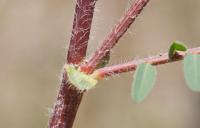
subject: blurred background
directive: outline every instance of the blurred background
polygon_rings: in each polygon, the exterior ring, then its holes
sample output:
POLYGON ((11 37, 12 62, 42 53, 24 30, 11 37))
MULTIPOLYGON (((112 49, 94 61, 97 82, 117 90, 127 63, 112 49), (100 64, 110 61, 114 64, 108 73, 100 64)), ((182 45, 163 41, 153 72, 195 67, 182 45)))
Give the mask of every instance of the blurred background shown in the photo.
MULTIPOLYGON (((61 69, 64 63, 65 55, 70 38, 75 4, 75 0, 0 0, 0 128, 46 128, 49 116, 49 111, 53 106, 59 84, 61 69)), ((200 128, 200 94, 191 92, 186 86, 183 75, 181 62, 158 66, 158 75, 156 85, 151 93, 145 101, 140 104, 136 104, 131 100, 130 91, 133 73, 124 74, 120 76, 101 81, 96 88, 85 94, 81 104, 75 121, 74 128, 200 128)), ((172 41, 177 40, 183 41, 190 47, 195 47, 200 45, 200 13, 200 0, 152 0, 129 30, 114 49, 112 55, 112 59, 109 65, 121 63, 124 63, 130 60, 146 57, 166 52, 172 41)), ((120 18, 133 1, 127 0, 98 0, 95 12, 91 35, 90 45, 88 51, 88 57, 95 50, 97 46, 120 18)))

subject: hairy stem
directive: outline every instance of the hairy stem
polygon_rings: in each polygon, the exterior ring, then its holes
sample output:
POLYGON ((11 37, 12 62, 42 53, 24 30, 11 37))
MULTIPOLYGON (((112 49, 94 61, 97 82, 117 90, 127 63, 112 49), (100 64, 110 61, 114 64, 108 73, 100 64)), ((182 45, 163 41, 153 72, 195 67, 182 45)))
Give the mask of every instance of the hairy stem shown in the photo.
POLYGON ((88 63, 82 66, 81 65, 81 70, 84 72, 88 73, 92 73, 105 55, 115 46, 119 39, 120 39, 130 26, 135 20, 136 18, 141 12, 145 6, 149 1, 150 0, 136 0, 130 8, 123 16, 119 23, 113 28, 111 32, 105 39, 102 43, 100 47, 97 50, 92 56, 89 60, 88 63))
POLYGON ((173 59, 172 60, 168 57, 168 53, 167 53, 160 55, 150 57, 138 60, 135 60, 124 64, 120 64, 112 66, 106 67, 96 70, 94 74, 98 77, 101 78, 102 78, 118 74, 127 72, 134 71, 139 64, 144 63, 149 63, 153 65, 159 65, 168 63, 178 61, 183 59, 187 52, 191 53, 196 54, 200 54, 200 47, 196 47, 198 48, 187 49, 189 50, 186 52, 182 52, 180 51, 176 52, 176 53, 173 59))
MULTIPOLYGON (((89 38, 92 21, 94 9, 96 1, 97 0, 77 0, 75 12, 74 19, 72 34, 69 47, 68 54, 66 58, 66 63, 78 64, 82 61, 86 54, 87 46, 89 38)), ((83 93, 68 82, 67 74, 64 71, 61 84, 59 89, 58 94, 54 107, 52 114, 49 121, 49 128, 72 128, 73 123, 80 103, 83 95, 83 93)))
POLYGON ((76 8, 75 10, 74 21, 71 38, 69 47, 68 52, 67 59, 67 63, 79 64, 82 61, 86 54, 89 37, 90 33, 93 16, 94 9, 96 1, 97 0, 77 0, 76 8))

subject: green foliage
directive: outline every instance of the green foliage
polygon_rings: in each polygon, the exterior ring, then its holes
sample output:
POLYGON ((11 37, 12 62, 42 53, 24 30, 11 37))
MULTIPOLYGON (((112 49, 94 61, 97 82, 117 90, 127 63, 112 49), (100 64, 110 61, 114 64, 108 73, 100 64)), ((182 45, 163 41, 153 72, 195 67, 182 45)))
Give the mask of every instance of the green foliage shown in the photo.
POLYGON ((188 53, 185 57, 183 63, 184 73, 187 84, 190 89, 194 91, 200 91, 200 55, 188 53))
POLYGON ((105 56, 103 57, 101 61, 96 67, 96 69, 102 68, 106 66, 109 62, 110 58, 110 52, 111 51, 107 52, 105 56))
POLYGON ((83 73, 79 71, 72 65, 67 65, 66 63, 65 68, 66 71, 70 82, 80 90, 85 91, 83 90, 88 90, 94 87, 95 87, 95 85, 99 82, 91 76, 83 73))
POLYGON ((174 59, 173 58, 177 51, 186 51, 187 49, 186 45, 181 42, 177 41, 174 41, 171 46, 170 46, 168 55, 170 59, 174 59))
POLYGON ((143 101, 148 94, 149 94, 153 87, 156 79, 156 68, 150 64, 146 63, 142 63, 144 64, 140 64, 137 68, 134 76, 134 80, 132 84, 131 95, 134 101, 138 103, 143 101))

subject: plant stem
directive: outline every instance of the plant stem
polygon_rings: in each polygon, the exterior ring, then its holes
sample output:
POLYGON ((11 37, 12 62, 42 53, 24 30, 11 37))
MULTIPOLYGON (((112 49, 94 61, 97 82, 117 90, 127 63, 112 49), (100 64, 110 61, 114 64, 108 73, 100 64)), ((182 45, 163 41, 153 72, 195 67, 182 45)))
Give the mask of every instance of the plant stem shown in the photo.
MULTIPOLYGON (((74 20, 72 34, 69 47, 68 54, 66 58, 66 63, 78 64, 82 61, 86 54, 87 47, 89 38, 93 15, 96 0, 77 0, 75 12, 74 16, 74 20)), ((67 74, 66 74, 64 70, 63 75, 61 85, 60 85, 56 102, 55 102, 53 111, 49 121, 49 128, 72 128, 73 123, 80 103, 83 95, 83 93, 68 82, 67 74)))
POLYGON ((81 71, 88 73, 92 73, 105 55, 115 46, 119 39, 120 39, 130 26, 135 20, 136 18, 141 12, 145 6, 149 1, 150 0, 136 0, 135 3, 133 3, 129 10, 125 13, 119 23, 113 28, 111 32, 105 39, 102 43, 100 47, 97 50, 92 56, 86 64, 81 66, 81 71))
POLYGON ((67 63, 78 64, 81 62, 86 55, 87 47, 90 33, 93 16, 94 9, 96 1, 97 0, 77 0, 76 8, 75 10, 74 21, 71 38, 69 47, 68 52, 67 59, 67 63))
POLYGON ((188 52, 177 51, 173 59, 172 60, 168 57, 168 53, 163 53, 165 54, 155 56, 142 59, 138 60, 135 60, 124 64, 120 64, 112 66, 106 67, 99 69, 94 72, 94 75, 101 79, 102 78, 110 76, 115 75, 122 73, 133 71, 134 71, 139 64, 144 63, 149 63, 153 65, 159 65, 168 63, 178 61, 183 59, 187 52, 191 53, 196 54, 200 54, 200 47, 195 48, 189 49, 186 51, 188 52))
POLYGON ((55 103, 54 109, 49 122, 49 128, 72 128, 73 123, 78 109, 80 103, 83 95, 83 93, 75 88, 76 87, 67 82, 67 76, 64 72, 61 84, 59 90, 56 102, 55 103))

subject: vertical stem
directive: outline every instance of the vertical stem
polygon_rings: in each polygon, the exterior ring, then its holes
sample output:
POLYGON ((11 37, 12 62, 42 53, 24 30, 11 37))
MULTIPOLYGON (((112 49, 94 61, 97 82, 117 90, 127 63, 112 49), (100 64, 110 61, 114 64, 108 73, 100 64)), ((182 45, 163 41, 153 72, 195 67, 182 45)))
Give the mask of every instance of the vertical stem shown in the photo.
POLYGON ((83 93, 78 90, 72 85, 71 86, 69 82, 67 82, 67 76, 64 72, 63 77, 58 94, 57 99, 57 100, 55 103, 54 109, 52 115, 49 122, 49 128, 72 128, 73 123, 78 109, 80 103, 83 95, 83 93))
MULTIPOLYGON (((91 27, 93 15, 96 0, 77 0, 75 12, 74 16, 74 20, 72 34, 69 47, 68 54, 66 58, 66 63, 79 64, 85 56, 86 54, 87 46, 89 38, 91 27)), ((67 74, 64 71, 62 81, 59 89, 58 94, 51 117, 49 121, 49 128, 72 128, 73 123, 80 103, 83 95, 83 93, 68 82, 67 74)))
POLYGON ((94 9, 96 1, 97 0, 77 0, 76 8, 75 11, 73 28, 71 38, 69 47, 68 52, 67 59, 67 63, 70 63, 77 64, 81 62, 85 56, 90 33, 93 16, 94 9))

